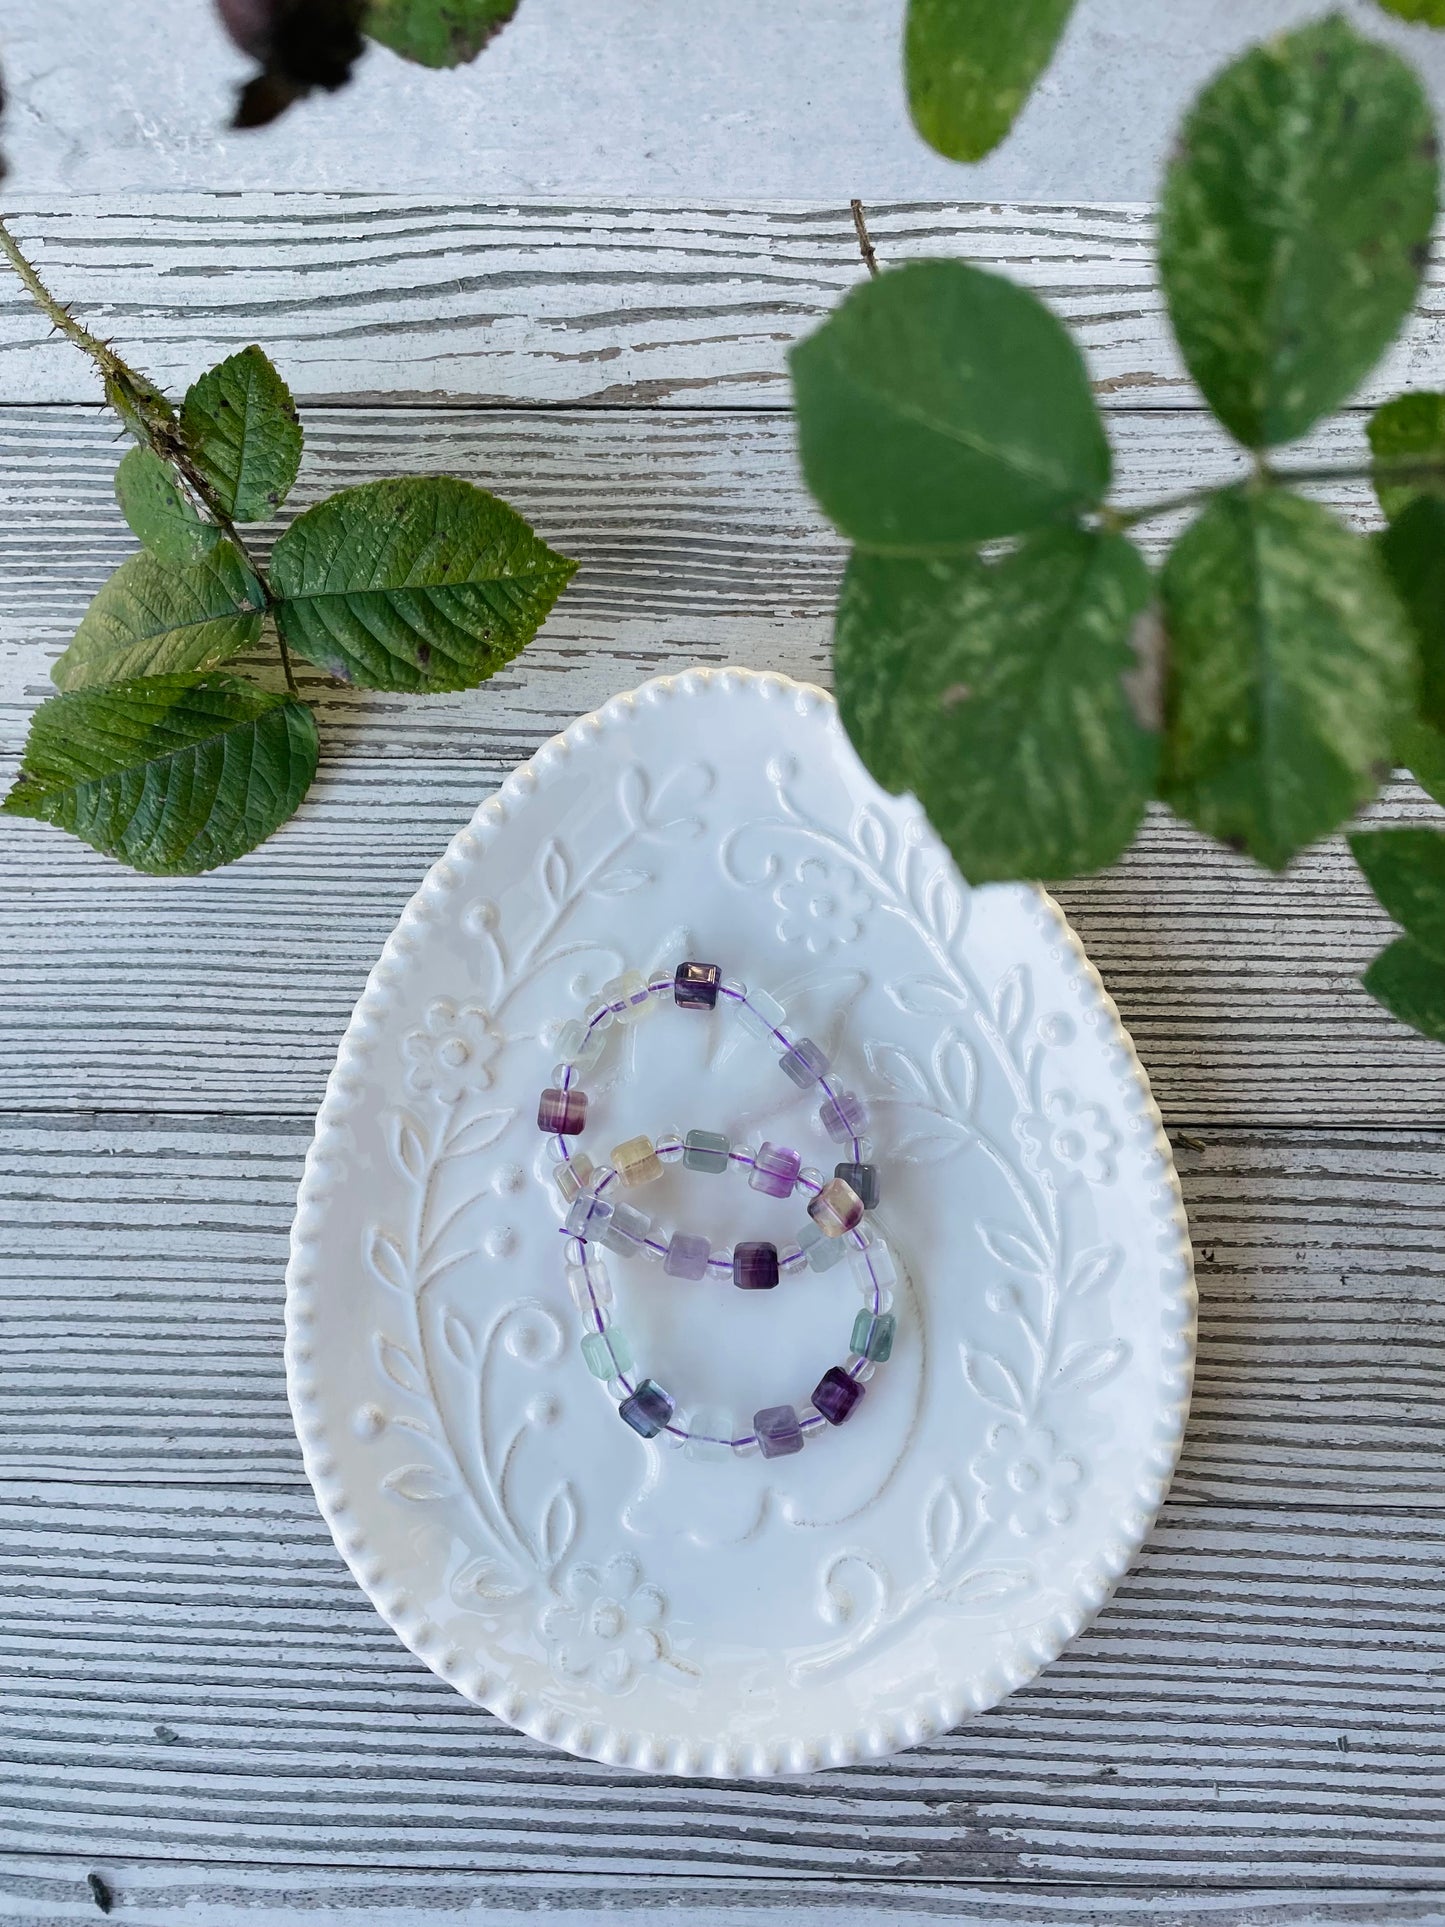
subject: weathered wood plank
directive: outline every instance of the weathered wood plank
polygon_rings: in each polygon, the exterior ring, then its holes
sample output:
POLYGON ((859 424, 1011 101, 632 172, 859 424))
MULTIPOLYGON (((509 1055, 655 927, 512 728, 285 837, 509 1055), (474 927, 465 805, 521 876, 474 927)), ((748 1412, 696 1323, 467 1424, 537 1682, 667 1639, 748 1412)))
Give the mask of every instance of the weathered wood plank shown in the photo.
POLYGON ((315 1920, 327 1927, 449 1927, 461 1920, 498 1927, 545 1916, 574 1927, 608 1927, 616 1921, 645 1921, 648 1927, 771 1927, 784 1920, 814 1927, 863 1927, 883 1916, 895 1927, 1088 1927, 1144 1919, 1153 1927, 1441 1927, 1445 1903, 1428 1888, 1328 1890, 1252 1888, 1194 1889, 1144 1884, 1101 1888, 1037 1881, 975 1885, 960 1881, 788 1879, 669 1877, 665 1882, 406 1869, 295 1868, 130 1858, 101 1860, 18 1854, 0 1857, 0 1920, 21 1919, 30 1927, 95 1926, 98 1916, 87 1874, 102 1879, 119 1917, 147 1927, 295 1927, 315 1920))
MULTIPOLYGON (((308 1132, 302 1120, 54 1116, 0 1119, 0 1244, 9 1262, 0 1290, 7 1344, 0 1353, 0 1471, 33 1477, 305 1488, 283 1387, 279 1315, 287 1233, 308 1132)), ((1193 1416, 1174 1496, 1183 1504, 1227 1502, 1297 1511, 1312 1506, 1445 1514, 1445 1258, 1441 1237, 1445 1133, 1369 1137, 1304 1132, 1294 1137, 1214 1135, 1202 1149, 1178 1146, 1201 1284, 1201 1337, 1193 1416)))
MULTIPOLYGON (((525 658, 481 691, 433 701, 322 694, 323 773, 301 817, 254 857, 207 879, 168 884, 132 877, 41 825, 0 823, 0 1073, 10 1105, 312 1111, 342 1027, 386 932, 429 864, 495 781, 571 717, 657 670, 732 660, 825 679, 830 610, 842 554, 800 488, 787 419, 762 415, 461 414, 420 411, 313 412, 298 506, 338 485, 395 470, 445 469, 496 485, 584 565, 573 592, 525 658)), ((1440 1053, 1386 1018, 1353 981, 1390 930, 1338 840, 1310 853, 1286 879, 1269 878, 1158 813, 1135 853, 1112 875, 1066 889, 1063 899, 1134 1031, 1166 1111, 1177 1124, 1435 1121, 1440 1053)), ((0 780, 12 771, 30 711, 48 689, 43 666, 63 647, 92 592, 133 546, 108 493, 118 448, 106 424, 81 410, 19 409, 0 412, 0 780)), ((1157 413, 1116 418, 1124 499, 1160 495, 1228 468, 1233 457, 1200 416, 1157 413)), ((1332 460, 1359 448, 1359 420, 1343 421, 1304 452, 1332 460)), ((1392 789, 1377 813, 1397 819, 1437 813, 1409 786, 1392 789)), ((1334 491, 1342 509, 1364 513, 1364 490, 1334 491)))
MULTIPOLYGON (((488 207, 395 197, 253 193, 67 197, 63 207, 12 198, 15 231, 57 293, 165 385, 183 384, 216 356, 258 339, 305 399, 787 406, 786 348, 817 324, 863 273, 847 202, 742 208, 520 202, 488 207)), ((1106 404, 1170 407, 1192 399, 1154 282, 1151 211, 1137 206, 871 205, 869 223, 882 262, 956 254, 1033 286, 1077 332, 1106 404)), ((0 400, 75 401, 94 395, 93 377, 8 278, 0 289, 0 400)), ((1439 376, 1445 279, 1437 257, 1417 316, 1365 389, 1368 400, 1439 376)))
POLYGON ((0 1482, 0 1670, 8 1683, 0 1735, 0 1800, 11 1848, 34 1853, 195 1858, 573 1874, 1002 1878, 1389 1887, 1445 1880, 1443 1538, 1422 1523, 1342 1511, 1292 1521, 1251 1507, 1169 1505, 1140 1560, 1100 1619, 1040 1680, 982 1719, 887 1763, 775 1784, 651 1781, 564 1759, 473 1710, 394 1641, 345 1572, 306 1493, 0 1482))

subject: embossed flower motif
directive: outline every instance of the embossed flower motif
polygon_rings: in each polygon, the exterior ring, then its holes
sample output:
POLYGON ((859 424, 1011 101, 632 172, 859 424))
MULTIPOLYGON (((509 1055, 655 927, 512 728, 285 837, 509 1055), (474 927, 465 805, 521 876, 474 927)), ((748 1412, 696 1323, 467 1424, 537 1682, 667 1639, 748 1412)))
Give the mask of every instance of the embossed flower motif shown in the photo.
POLYGON ((1034 1537, 1048 1527, 1065 1524, 1072 1518, 1085 1471, 1077 1459, 1060 1450, 1054 1434, 1042 1426, 1002 1422, 993 1428, 984 1451, 973 1461, 972 1470, 982 1488, 981 1506, 984 1516, 1022 1537, 1034 1537))
POLYGON ((1022 1137, 1042 1156, 1048 1157, 1065 1170, 1076 1171, 1091 1183, 1109 1182, 1115 1174, 1112 1156, 1119 1140, 1100 1106, 1080 1103, 1071 1093, 1056 1090, 1044 1098, 1042 1113, 1025 1118, 1018 1127, 1022 1137))
POLYGON ((561 1599, 544 1613, 540 1626, 554 1671, 565 1680, 590 1680, 609 1692, 625 1692, 644 1668, 663 1658, 669 1648, 660 1626, 667 1610, 664 1596, 653 1586, 643 1583, 640 1565, 630 1554, 618 1554, 601 1568, 587 1563, 574 1566, 563 1581, 561 1599))
POLYGON ((802 943, 811 954, 822 954, 861 935, 863 918, 873 901, 852 867, 843 862, 830 862, 816 855, 802 859, 794 876, 777 884, 773 897, 781 913, 777 937, 784 943, 802 943))
POLYGON ((484 1089, 492 1083, 492 1065, 501 1047, 501 1040, 491 1026, 487 1012, 474 1006, 459 1007, 447 999, 438 999, 426 1009, 423 1028, 411 1032, 404 1038, 404 1050, 411 1063, 405 1079, 415 1093, 433 1092, 442 1102, 456 1102, 466 1091, 484 1089))

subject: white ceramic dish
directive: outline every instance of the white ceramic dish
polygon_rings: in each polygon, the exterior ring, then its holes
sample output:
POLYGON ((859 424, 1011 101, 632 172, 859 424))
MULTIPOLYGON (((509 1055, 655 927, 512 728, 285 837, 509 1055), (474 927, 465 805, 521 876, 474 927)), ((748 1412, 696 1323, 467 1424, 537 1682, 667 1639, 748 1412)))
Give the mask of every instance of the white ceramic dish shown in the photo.
MULTIPOLYGON (((877 1757, 950 1727, 1033 1677, 1099 1609, 1148 1530, 1174 1468, 1188 1404, 1196 1318, 1190 1254, 1174 1169, 1145 1078, 1098 978, 1051 900, 1024 886, 968 891, 913 803, 883 795, 856 761, 824 692, 777 676, 730 670, 659 679, 576 722, 501 786, 434 868, 387 943, 341 1045, 301 1187, 287 1283, 287 1381, 307 1469, 338 1546, 362 1587, 406 1644, 461 1692, 526 1732, 583 1756, 668 1774, 771 1775, 877 1757), (871 1104, 886 1191, 878 1215, 907 1264, 897 1347, 852 1420, 791 1458, 700 1464, 630 1433, 582 1363, 535 1107, 559 1027, 619 967, 668 965, 686 954, 774 992, 871 1104)), ((617 1262, 618 1311, 643 1367, 687 1403, 753 1408, 805 1398, 823 1367, 844 1357, 857 1293, 842 1267, 758 1295, 617 1262)), ((722 1019, 661 1008, 590 1076, 592 1154, 633 1132, 695 1125, 792 1142, 829 1169, 832 1154, 809 1107, 754 1041, 722 1019)), ((721 1239, 794 1231, 800 1209, 675 1167, 638 1204, 721 1239)))

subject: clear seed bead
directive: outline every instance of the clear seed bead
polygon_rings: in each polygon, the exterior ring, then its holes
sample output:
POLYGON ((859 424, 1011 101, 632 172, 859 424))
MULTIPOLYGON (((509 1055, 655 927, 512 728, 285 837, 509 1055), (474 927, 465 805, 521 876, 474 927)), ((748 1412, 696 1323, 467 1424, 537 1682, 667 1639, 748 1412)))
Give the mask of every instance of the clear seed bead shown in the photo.
POLYGON ((681 1132, 668 1127, 661 1132, 655 1146, 657 1156, 665 1164, 675 1163, 681 1160, 684 1154, 684 1142, 681 1132))
POLYGON ((794 1272, 806 1268, 806 1256, 800 1244, 795 1242, 782 1245, 779 1249, 779 1269, 783 1272, 794 1272))
POLYGON ((784 1007, 766 991, 754 989, 747 992, 747 1001, 737 1005, 737 1014, 741 1023, 751 1034, 773 1041, 774 1032, 781 1029, 786 1017, 784 1007))
POLYGON ((744 1438, 735 1439, 730 1445, 730 1449, 733 1455, 742 1458, 757 1456, 759 1449, 758 1443, 755 1436, 750 1435, 744 1438))
POLYGON ((877 1367, 873 1362, 856 1354, 850 1354, 847 1366, 849 1373, 862 1382, 866 1382, 874 1376, 877 1367))
POLYGON ((613 1019, 611 1004, 612 1000, 604 993, 596 998, 585 1008, 584 1019, 587 1025, 593 1028, 593 1035, 601 1039, 613 1019))

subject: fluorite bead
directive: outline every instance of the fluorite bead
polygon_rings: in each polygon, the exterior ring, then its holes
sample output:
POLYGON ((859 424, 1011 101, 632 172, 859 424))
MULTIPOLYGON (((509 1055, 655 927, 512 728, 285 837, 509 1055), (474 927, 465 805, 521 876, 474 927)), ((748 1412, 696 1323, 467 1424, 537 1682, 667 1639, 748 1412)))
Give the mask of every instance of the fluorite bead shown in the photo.
POLYGON ((554 1177, 557 1188, 564 1202, 569 1203, 588 1185, 593 1175, 592 1160, 584 1153, 579 1151, 568 1160, 560 1163, 554 1169, 554 1177))
POLYGON ((827 1370, 812 1394, 812 1403, 829 1425, 841 1425, 851 1414, 864 1395, 863 1385, 841 1367, 834 1366, 827 1370))
POLYGON ((618 1207, 589 1190, 582 1193, 571 1203, 564 1222, 567 1232, 578 1238, 600 1237, 604 1232, 618 1207))
POLYGON ((824 1272, 830 1269, 847 1255, 848 1247, 843 1240, 830 1236, 816 1223, 810 1220, 797 1237, 811 1270, 824 1272))
POLYGON ((784 1022, 786 1014, 782 1005, 765 991, 751 990, 746 992, 746 1001, 738 1002, 737 1011, 739 1020, 746 1029, 755 1036, 771 1039, 784 1022))
POLYGON ((662 1165, 651 1139, 644 1135, 637 1135, 614 1147, 610 1156, 622 1182, 631 1187, 637 1187, 654 1181, 662 1176, 662 1165))
POLYGON ((579 1310, 589 1317, 593 1315, 594 1307, 605 1309, 613 1303, 613 1291, 609 1274, 601 1260, 592 1259, 579 1266, 570 1264, 565 1271, 570 1293, 579 1310))
POLYGON ((845 1180, 835 1177, 826 1182, 808 1204, 809 1216, 827 1236, 837 1238, 854 1229, 864 1216, 864 1208, 861 1200, 845 1180))
POLYGON ((595 1377, 607 1381, 631 1374, 635 1363, 630 1345, 618 1326, 610 1326, 602 1331, 594 1331, 582 1339, 580 1348, 589 1372, 595 1377))
POLYGON ((862 1100, 853 1092, 841 1089, 825 1099, 819 1110, 819 1118, 827 1135, 836 1142, 850 1142, 856 1139, 866 1126, 868 1119, 867 1109, 862 1100))
POLYGON ((720 968, 716 965, 687 961, 678 965, 674 978, 674 994, 676 1007, 688 1009, 713 1009, 717 1003, 721 978, 720 968))
POLYGON ((862 1288, 869 1293, 875 1286, 881 1290, 891 1290, 898 1282, 897 1270, 888 1247, 882 1240, 874 1239, 865 1251, 856 1251, 856 1262, 862 1288))
POLYGON ((756 1153, 753 1168, 749 1176, 750 1187, 766 1196, 781 1198, 791 1195, 801 1166, 800 1154, 788 1147, 765 1142, 756 1153))
POLYGON ((604 1027, 600 1024, 594 1027, 575 1019, 564 1024, 555 1042, 560 1060, 579 1070, 585 1070, 595 1063, 601 1052, 604 1041, 604 1027))
POLYGON ((675 1409, 673 1398, 653 1380, 649 1378, 643 1380, 632 1394, 622 1402, 618 1409, 622 1419, 644 1439, 654 1438, 669 1422, 675 1409))
POLYGON ((878 1168, 873 1163, 846 1161, 836 1164, 834 1175, 848 1184, 861 1200, 866 1210, 876 1210, 880 1195, 878 1168))
POLYGON ((896 1329, 896 1317, 889 1313, 874 1314, 867 1306, 858 1312, 853 1325, 850 1342, 852 1352, 872 1363, 886 1362, 891 1355, 896 1329))
POLYGON ((586 1122, 587 1100, 585 1092, 575 1088, 548 1087, 541 1094, 537 1117, 538 1126, 543 1132, 565 1135, 576 1135, 582 1131, 586 1122))
POLYGON ((700 1280, 706 1275, 711 1249, 709 1238, 676 1230, 670 1238, 666 1255, 663 1260, 663 1271, 672 1276, 692 1280, 700 1280))
POLYGON ((685 1456, 696 1461, 716 1461, 728 1458, 735 1433, 733 1413, 725 1408, 700 1408, 687 1417, 685 1428, 690 1435, 685 1448, 685 1456))
POLYGON ((613 1004, 621 1003, 622 1007, 617 1013, 618 1021, 625 1024, 636 1023, 652 1012, 653 998, 647 980, 640 971, 630 970, 614 981, 613 1004))
POLYGON ((645 1241, 651 1230, 651 1217, 620 1201, 611 1207, 609 1218, 598 1234, 604 1243, 619 1253, 627 1253, 645 1241))
POLYGON ((750 1290, 774 1289, 779 1281, 778 1251, 772 1243, 764 1241, 745 1241, 736 1246, 733 1257, 733 1282, 739 1289, 750 1290))
POLYGON ((804 1441, 798 1414, 790 1403, 760 1410, 754 1416, 754 1427, 762 1455, 769 1459, 794 1454, 802 1449, 804 1441))
POLYGON ((809 1089, 829 1068, 830 1058, 812 1039, 806 1037, 795 1041, 779 1059, 779 1067, 788 1078, 801 1089, 809 1089))
POLYGON ((701 1130, 689 1130, 684 1141, 683 1163, 688 1170, 717 1174, 726 1170, 729 1162, 730 1140, 722 1134, 701 1130))
POLYGON ((684 1141, 681 1133, 674 1129, 668 1128, 659 1134, 656 1144, 657 1157, 665 1164, 678 1162, 684 1156, 684 1141))

